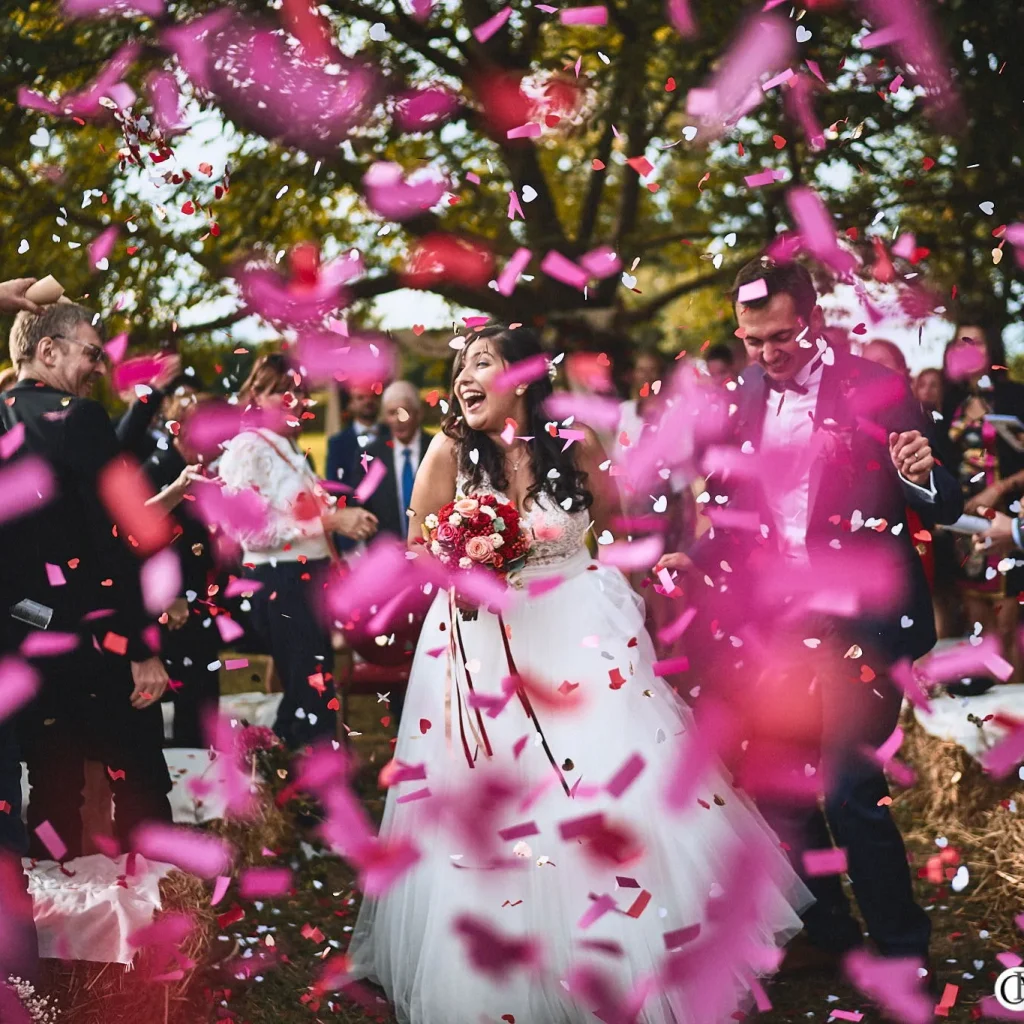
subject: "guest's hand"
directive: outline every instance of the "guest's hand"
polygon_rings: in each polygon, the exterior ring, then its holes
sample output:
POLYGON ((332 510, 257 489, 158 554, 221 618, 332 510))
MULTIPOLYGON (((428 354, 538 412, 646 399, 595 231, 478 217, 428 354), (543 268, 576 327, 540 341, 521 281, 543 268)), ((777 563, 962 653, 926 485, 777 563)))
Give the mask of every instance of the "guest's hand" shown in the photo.
POLYGON ((38 315, 43 312, 43 308, 25 297, 25 292, 36 282, 37 278, 27 277, 0 282, 0 312, 12 314, 22 311, 26 311, 38 315))
POLYGON ((965 514, 977 514, 983 509, 991 509, 1001 503, 1006 494, 1001 481, 988 486, 965 502, 965 514))
POLYGON ((931 474, 936 464, 928 439, 917 430, 899 433, 893 432, 889 434, 889 450, 892 463, 900 474, 911 483, 923 487, 928 485, 931 474))
POLYGON ((173 510, 183 499, 192 483, 198 481, 207 479, 202 476, 202 467, 199 463, 185 467, 175 480, 157 494, 147 500, 146 505, 158 505, 166 512, 173 510))
POLYGON ((357 541, 369 540, 377 531, 378 523, 377 518, 371 513, 364 509, 356 507, 337 509, 323 517, 325 528, 357 541))
POLYGON ((130 700, 133 708, 138 709, 143 709, 159 701, 167 686, 169 679, 163 663, 155 656, 141 662, 131 662, 131 669, 134 685, 130 700))
POLYGON ((151 386, 162 391, 180 374, 181 368, 181 360, 179 355, 173 353, 168 355, 162 360, 160 370, 151 382, 151 386))
POLYGON ((1003 557, 1015 548, 1011 529, 1014 518, 1000 512, 993 512, 982 506, 978 511, 983 513, 987 512, 993 516, 991 525, 988 529, 974 537, 974 548, 979 551, 983 550, 995 557, 1003 557))
POLYGON ((670 552, 662 555, 654 569, 655 574, 662 569, 675 570, 684 573, 688 572, 695 567, 694 562, 684 552, 670 552))
POLYGON ((172 603, 165 613, 161 616, 159 620, 162 624, 166 624, 169 630, 175 631, 181 628, 187 623, 189 614, 189 606, 186 598, 182 597, 178 597, 172 603))

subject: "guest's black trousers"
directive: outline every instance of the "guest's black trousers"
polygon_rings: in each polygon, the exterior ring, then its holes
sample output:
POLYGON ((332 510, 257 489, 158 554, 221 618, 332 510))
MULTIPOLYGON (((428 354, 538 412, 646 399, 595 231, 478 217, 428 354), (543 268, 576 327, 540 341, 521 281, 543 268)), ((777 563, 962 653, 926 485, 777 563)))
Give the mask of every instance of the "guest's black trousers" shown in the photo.
POLYGON ((173 630, 161 627, 161 656, 172 682, 164 699, 173 703, 174 712, 170 746, 202 749, 207 746, 206 730, 209 717, 217 711, 219 700, 219 657, 220 637, 215 625, 210 619, 198 616, 190 609, 189 619, 181 629, 173 630))
POLYGON ((263 584, 251 599, 251 623, 274 661, 284 691, 273 729, 286 745, 293 749, 324 739, 336 739, 337 714, 328 704, 335 698, 334 683, 326 677, 333 674, 333 652, 329 630, 322 624, 317 604, 329 565, 328 559, 305 562, 264 563, 246 569, 246 576, 263 584))
POLYGON ((137 710, 129 703, 133 685, 128 659, 96 651, 87 637, 73 655, 38 659, 33 663, 44 679, 40 695, 22 712, 18 723, 22 752, 27 765, 30 790, 28 808, 29 856, 44 859, 52 857, 34 830, 48 821, 66 846, 68 859, 82 855, 82 814, 85 761, 99 760, 106 768, 113 799, 115 836, 124 848, 129 848, 133 830, 141 823, 152 820, 170 822, 172 818, 168 795, 172 786, 162 747, 162 716, 158 703, 137 710))

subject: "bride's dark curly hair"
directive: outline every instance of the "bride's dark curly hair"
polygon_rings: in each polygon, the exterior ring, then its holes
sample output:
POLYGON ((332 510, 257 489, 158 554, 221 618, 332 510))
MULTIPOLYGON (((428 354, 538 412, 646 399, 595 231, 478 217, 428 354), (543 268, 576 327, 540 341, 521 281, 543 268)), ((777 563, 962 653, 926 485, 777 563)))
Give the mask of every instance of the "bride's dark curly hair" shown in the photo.
MULTIPOLYGON (((474 486, 481 486, 486 479, 495 490, 506 492, 508 485, 505 454, 486 433, 469 428, 463 419, 455 392, 455 383, 464 366, 467 352, 476 341, 486 339, 491 341, 506 364, 510 365, 544 354, 536 332, 520 325, 514 329, 503 323, 490 323, 469 335, 465 347, 456 355, 451 372, 451 408, 442 425, 443 432, 457 443, 459 472, 474 486), (475 465, 469 455, 474 448, 479 456, 475 465)), ((563 452, 564 440, 549 435, 544 405, 554 390, 549 376, 545 374, 528 384, 524 396, 527 411, 526 422, 519 424, 520 434, 534 437, 528 448, 534 481, 526 496, 532 500, 542 493, 560 504, 567 499, 571 500, 570 512, 590 508, 594 497, 586 485, 587 474, 579 469, 574 458, 574 446, 563 452)))

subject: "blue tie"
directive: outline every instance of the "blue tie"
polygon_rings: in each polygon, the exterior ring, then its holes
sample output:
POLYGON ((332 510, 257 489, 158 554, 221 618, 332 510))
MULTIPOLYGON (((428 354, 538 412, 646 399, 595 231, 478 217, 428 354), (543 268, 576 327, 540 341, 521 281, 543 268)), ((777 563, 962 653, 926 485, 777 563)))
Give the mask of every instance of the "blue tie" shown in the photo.
POLYGON ((415 475, 412 464, 411 457, 411 449, 407 447, 403 449, 403 462, 401 478, 401 497, 403 510, 407 509, 410 505, 415 475))

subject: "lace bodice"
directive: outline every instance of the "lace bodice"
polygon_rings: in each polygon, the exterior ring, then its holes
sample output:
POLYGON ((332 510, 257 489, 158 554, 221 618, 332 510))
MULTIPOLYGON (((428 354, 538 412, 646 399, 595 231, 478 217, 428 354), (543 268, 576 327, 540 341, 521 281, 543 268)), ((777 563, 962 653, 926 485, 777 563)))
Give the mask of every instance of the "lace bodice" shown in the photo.
MULTIPOLYGON (((590 517, 588 511, 568 512, 546 494, 541 494, 531 502, 527 510, 520 508, 520 514, 525 526, 534 534, 534 543, 527 558, 527 564, 533 566, 549 565, 560 562, 575 555, 585 547, 585 535, 590 526, 590 517)), ((507 495, 494 488, 486 481, 474 486, 460 473, 457 483, 458 493, 461 497, 479 494, 491 494, 504 501, 511 501, 507 495)))

